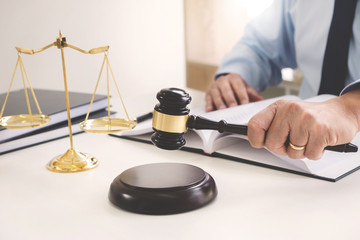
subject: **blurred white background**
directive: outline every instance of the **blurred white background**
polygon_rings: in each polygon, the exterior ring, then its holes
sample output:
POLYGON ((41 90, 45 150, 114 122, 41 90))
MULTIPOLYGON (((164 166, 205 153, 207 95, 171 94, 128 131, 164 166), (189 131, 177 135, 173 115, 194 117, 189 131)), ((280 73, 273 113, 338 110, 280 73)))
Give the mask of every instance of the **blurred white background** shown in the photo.
MULTIPOLYGON (((184 87, 185 81, 185 62, 183 4, 183 0, 138 0, 134 1, 126 0, 64 0, 60 1, 42 0, 0 0, 0 30, 1 34, 0 55, 0 93, 6 92, 9 86, 14 67, 17 59, 17 53, 15 46, 32 49, 39 49, 55 41, 58 36, 60 29, 66 38, 68 43, 86 50, 99 46, 110 45, 109 59, 124 101, 149 92, 155 92, 162 88, 171 86, 184 87)), ((54 47, 34 55, 21 54, 33 88, 42 88, 64 90, 60 50, 54 47)), ((94 89, 103 58, 103 54, 87 55, 68 48, 64 48, 69 90, 92 93, 94 89)), ((20 72, 18 70, 12 90, 22 88, 20 72)), ((105 77, 100 83, 98 93, 106 93, 105 77)), ((111 90, 113 97, 117 95, 114 86, 111 90)))
MULTIPOLYGON (((244 26, 254 17, 258 15, 271 4, 273 0, 132 0, 64 0, 60 1, 46 0, 0 0, 0 29, 1 33, 0 56, 0 93, 7 92, 17 57, 15 46, 32 49, 39 49, 55 41, 60 29, 67 40, 67 42, 85 50, 110 44, 109 58, 125 104, 142 94, 154 95, 154 103, 156 92, 165 87, 186 87, 186 62, 201 62, 216 67, 225 53, 229 50, 242 35, 244 26)), ((21 54, 33 88, 64 90, 60 50, 54 47, 34 55, 21 54)), ((64 48, 69 90, 92 93, 97 79, 104 54, 86 55, 69 48, 64 48)), ((22 88, 20 72, 18 70, 12 90, 22 88)), ((107 93, 104 73, 97 93, 107 93)), ((117 105, 117 94, 114 86, 110 85, 113 105, 117 105)), ((147 109, 150 103, 144 103, 147 109)), ((209 76, 206 81, 213 81, 209 76)))

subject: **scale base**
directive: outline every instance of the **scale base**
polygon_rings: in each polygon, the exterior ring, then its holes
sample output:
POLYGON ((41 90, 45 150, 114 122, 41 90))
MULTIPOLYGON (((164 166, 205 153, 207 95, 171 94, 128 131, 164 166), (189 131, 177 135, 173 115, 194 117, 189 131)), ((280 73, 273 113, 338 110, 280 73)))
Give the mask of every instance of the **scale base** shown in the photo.
POLYGON ((89 170, 94 168, 98 166, 98 160, 94 157, 88 154, 84 153, 82 153, 74 149, 69 149, 65 154, 58 156, 51 160, 47 166, 47 169, 54 172, 68 173, 73 172, 77 172, 89 170))

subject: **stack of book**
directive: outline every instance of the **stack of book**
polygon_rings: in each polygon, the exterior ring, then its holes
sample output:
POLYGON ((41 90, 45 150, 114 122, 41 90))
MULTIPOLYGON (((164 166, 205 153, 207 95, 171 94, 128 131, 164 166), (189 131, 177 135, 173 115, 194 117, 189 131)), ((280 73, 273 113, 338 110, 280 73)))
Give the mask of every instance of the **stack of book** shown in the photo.
MULTIPOLYGON (((0 128, 0 155, 17 150, 68 136, 69 132, 66 104, 66 100, 64 91, 47 90, 39 89, 34 89, 35 94, 40 107, 43 114, 48 115, 51 119, 48 124, 36 128, 16 129, 12 129, 0 128)), ((93 94, 85 93, 69 92, 70 113, 72 126, 72 133, 75 134, 82 132, 78 124, 84 120, 89 109, 89 105, 93 94)), ((28 114, 28 110, 24 90, 22 89, 10 92, 2 117, 7 116, 23 114, 28 114)), ((96 95, 91 108, 89 119, 107 116, 107 95, 96 95)), ((32 113, 38 114, 38 110, 29 90, 28 90, 31 109, 32 113)), ((0 106, 2 108, 6 97, 6 93, 0 95, 0 106)))

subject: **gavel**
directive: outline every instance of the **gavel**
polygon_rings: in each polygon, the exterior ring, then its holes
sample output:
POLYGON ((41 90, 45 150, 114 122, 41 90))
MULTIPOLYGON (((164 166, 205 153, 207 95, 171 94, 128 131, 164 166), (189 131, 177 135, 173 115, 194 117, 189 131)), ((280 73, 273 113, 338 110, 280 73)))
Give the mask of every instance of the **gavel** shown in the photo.
MULTIPOLYGON (((227 123, 224 119, 217 122, 199 116, 189 115, 190 111, 187 106, 192 100, 190 95, 182 89, 176 88, 166 88, 157 93, 157 98, 159 102, 154 108, 152 125, 154 132, 151 137, 151 140, 154 145, 162 149, 169 150, 177 150, 184 146, 186 143, 184 136, 188 129, 199 129, 216 130, 221 133, 223 132, 247 135, 248 128, 246 125, 232 124, 227 123)), ((333 146, 328 146, 324 149, 339 152, 357 152, 358 149, 356 145, 349 143, 333 146)))
POLYGON ((166 88, 157 93, 157 98, 159 102, 154 108, 152 125, 155 132, 154 133, 151 138, 154 145, 160 148, 168 150, 175 150, 179 149, 187 143, 184 136, 188 129, 200 129, 217 130, 220 132, 226 132, 247 135, 247 125, 241 125, 229 124, 224 120, 217 122, 199 116, 189 115, 190 110, 186 107, 191 101, 191 96, 183 90, 178 88, 166 88))

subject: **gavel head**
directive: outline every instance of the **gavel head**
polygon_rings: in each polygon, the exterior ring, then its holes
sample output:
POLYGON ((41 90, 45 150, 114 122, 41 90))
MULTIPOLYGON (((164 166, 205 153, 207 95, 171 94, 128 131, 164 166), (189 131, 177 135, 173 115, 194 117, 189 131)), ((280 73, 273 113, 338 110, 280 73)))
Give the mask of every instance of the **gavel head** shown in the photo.
POLYGON ((154 109, 152 126, 154 131, 155 131, 151 138, 153 144, 160 148, 168 150, 175 150, 181 148, 186 142, 183 135, 187 130, 187 122, 189 115, 190 110, 186 106, 191 102, 191 98, 189 94, 182 89, 174 88, 163 89, 157 93, 157 99, 159 100, 159 104, 156 105, 154 109))

